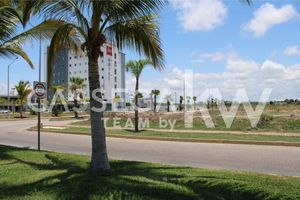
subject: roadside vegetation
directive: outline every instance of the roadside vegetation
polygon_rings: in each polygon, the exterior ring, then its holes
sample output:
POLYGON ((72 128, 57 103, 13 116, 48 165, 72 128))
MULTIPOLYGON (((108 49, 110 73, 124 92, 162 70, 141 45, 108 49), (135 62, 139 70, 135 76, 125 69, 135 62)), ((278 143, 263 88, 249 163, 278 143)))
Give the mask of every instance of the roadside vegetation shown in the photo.
MULTIPOLYGON (((258 123, 256 128, 252 128, 249 120, 243 108, 241 106, 238 112, 236 118, 235 118, 231 127, 227 128, 221 115, 217 108, 210 109, 210 114, 212 118, 216 128, 207 128, 203 120, 200 112, 198 111, 194 113, 193 130, 211 130, 234 131, 242 131, 277 132, 289 132, 300 133, 300 105, 267 105, 258 123)), ((150 128, 161 128, 170 129, 171 127, 170 125, 163 127, 159 127, 159 123, 160 119, 165 119, 175 123, 174 129, 185 129, 184 124, 184 116, 183 112, 169 113, 164 112, 154 113, 150 111, 148 112, 140 113, 139 115, 141 120, 149 119, 150 128)), ((114 122, 112 118, 119 118, 120 123, 121 127, 125 127, 125 126, 129 117, 134 122, 134 115, 131 113, 119 113, 106 113, 105 116, 107 119, 107 127, 112 127, 114 122)), ((89 126, 89 120, 84 121, 79 121, 72 124, 78 126, 89 126)), ((148 127, 144 127, 144 129, 148 127)))
POLYGON ((262 199, 300 199, 300 178, 295 178, 229 171, 196 169, 197 168, 180 167, 129 161, 118 161, 114 160, 110 162, 112 169, 109 176, 103 176, 92 173, 88 171, 89 165, 89 156, 84 156, 46 152, 37 152, 31 150, 0 146, 0 199, 42 199, 83 199, 191 199, 247 199, 251 200, 262 199))

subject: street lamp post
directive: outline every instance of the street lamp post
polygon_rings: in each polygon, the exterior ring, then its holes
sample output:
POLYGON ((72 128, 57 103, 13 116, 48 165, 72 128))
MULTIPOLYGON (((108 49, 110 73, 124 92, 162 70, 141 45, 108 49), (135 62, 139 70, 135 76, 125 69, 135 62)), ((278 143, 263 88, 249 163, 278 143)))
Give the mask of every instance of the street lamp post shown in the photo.
POLYGON ((10 86, 10 67, 18 58, 19 57, 15 57, 15 58, 8 66, 7 81, 7 103, 8 117, 9 119, 10 105, 10 92, 9 94, 10 88, 9 90, 10 86))

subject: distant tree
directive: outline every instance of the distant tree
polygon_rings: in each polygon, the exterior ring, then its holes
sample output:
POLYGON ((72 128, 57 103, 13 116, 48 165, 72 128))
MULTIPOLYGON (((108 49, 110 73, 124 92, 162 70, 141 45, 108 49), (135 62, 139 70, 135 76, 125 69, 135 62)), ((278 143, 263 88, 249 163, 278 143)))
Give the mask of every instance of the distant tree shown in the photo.
POLYGON ((193 96, 194 107, 194 111, 196 109, 196 105, 197 97, 195 96, 193 96))
POLYGON ((118 104, 118 109, 120 107, 121 97, 118 95, 117 94, 114 98, 114 102, 118 104))
MULTIPOLYGON (((59 101, 61 104, 61 100, 58 101, 56 98, 54 104, 54 110, 53 108, 52 112, 56 117, 60 115, 59 114, 62 112, 58 110, 58 105, 59 101)), ((52 87, 53 93, 54 94, 56 94, 58 92, 63 92, 65 90, 64 86, 60 85, 56 85, 52 87)))
POLYGON ((180 96, 179 103, 179 111, 182 111, 183 107, 183 103, 184 97, 182 96, 180 96))
POLYGON ((84 79, 77 77, 71 77, 70 79, 70 83, 69 88, 73 95, 74 105, 75 109, 74 110, 75 118, 79 118, 79 117, 78 113, 77 108, 79 108, 78 100, 79 101, 83 99, 83 94, 82 90, 86 87, 86 85, 84 81, 84 79))
POLYGON ((28 96, 31 92, 32 90, 30 89, 30 85, 29 81, 23 81, 21 80, 15 87, 18 94, 18 98, 20 103, 20 118, 23 118, 23 114, 24 104, 25 103, 28 96))
POLYGON ((167 112, 170 112, 170 106, 172 99, 172 95, 166 95, 165 100, 166 98, 167 104, 167 112))
POLYGON ((157 102, 157 96, 161 95, 160 94, 160 91, 156 89, 154 90, 152 90, 151 93, 153 95, 154 99, 154 108, 153 106, 154 112, 156 112, 157 102))

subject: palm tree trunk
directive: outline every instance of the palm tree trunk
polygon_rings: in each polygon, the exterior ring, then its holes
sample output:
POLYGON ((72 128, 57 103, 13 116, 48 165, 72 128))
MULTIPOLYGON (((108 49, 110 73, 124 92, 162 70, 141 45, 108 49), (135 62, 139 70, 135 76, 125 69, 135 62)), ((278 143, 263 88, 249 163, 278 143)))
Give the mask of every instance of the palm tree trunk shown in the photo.
POLYGON ((135 132, 138 132, 139 130, 139 121, 138 106, 138 95, 139 83, 139 79, 137 76, 136 81, 135 96, 135 132))
POLYGON ((154 112, 156 112, 156 103, 157 99, 155 98, 157 98, 155 94, 154 96, 154 112))
POLYGON ((20 118, 23 118, 23 112, 22 114, 23 108, 23 101, 21 101, 20 104, 20 118))
POLYGON ((75 117, 76 118, 80 117, 78 115, 77 109, 78 105, 77 99, 74 99, 74 103, 75 111, 74 109, 75 117))
MULTIPOLYGON (((106 146, 106 140, 104 123, 103 118, 103 112, 97 112, 91 108, 97 108, 99 109, 103 107, 102 103, 93 98, 92 94, 94 90, 100 90, 100 85, 98 59, 99 56, 95 56, 91 53, 89 53, 89 81, 90 103, 90 110, 91 132, 92 145, 91 166, 90 165, 92 172, 104 172, 110 169, 109 163, 106 146)), ((102 94, 98 92, 96 96, 101 99, 102 94)))

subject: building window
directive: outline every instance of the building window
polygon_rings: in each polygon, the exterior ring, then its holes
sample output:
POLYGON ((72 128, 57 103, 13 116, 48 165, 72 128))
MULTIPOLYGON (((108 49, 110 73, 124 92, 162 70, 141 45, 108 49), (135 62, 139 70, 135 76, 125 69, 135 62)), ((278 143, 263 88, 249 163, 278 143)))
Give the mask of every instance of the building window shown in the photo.
POLYGON ((117 85, 115 85, 115 89, 117 89, 117 85))
POLYGON ((117 70, 115 68, 114 72, 115 76, 117 74, 117 70))
POLYGON ((71 64, 69 64, 69 67, 71 67, 71 64))
POLYGON ((102 76, 102 79, 104 79, 104 76, 102 76))
POLYGON ((115 52, 114 57, 115 60, 117 58, 117 54, 115 52))
POLYGON ((104 71, 104 68, 102 68, 102 71, 104 71))
POLYGON ((70 75, 73 73, 69 72, 69 76, 70 75))
POLYGON ((81 66, 81 63, 79 63, 79 66, 81 66))
POLYGON ((114 77, 115 81, 116 83, 117 81, 117 77, 114 77))
POLYGON ((117 66, 117 62, 116 61, 114 62, 115 66, 117 66))
POLYGON ((73 57, 76 59, 77 59, 77 56, 73 57))
POLYGON ((77 66, 77 64, 74 64, 74 66, 77 66))
POLYGON ((70 61, 72 58, 73 57, 69 57, 70 61))

